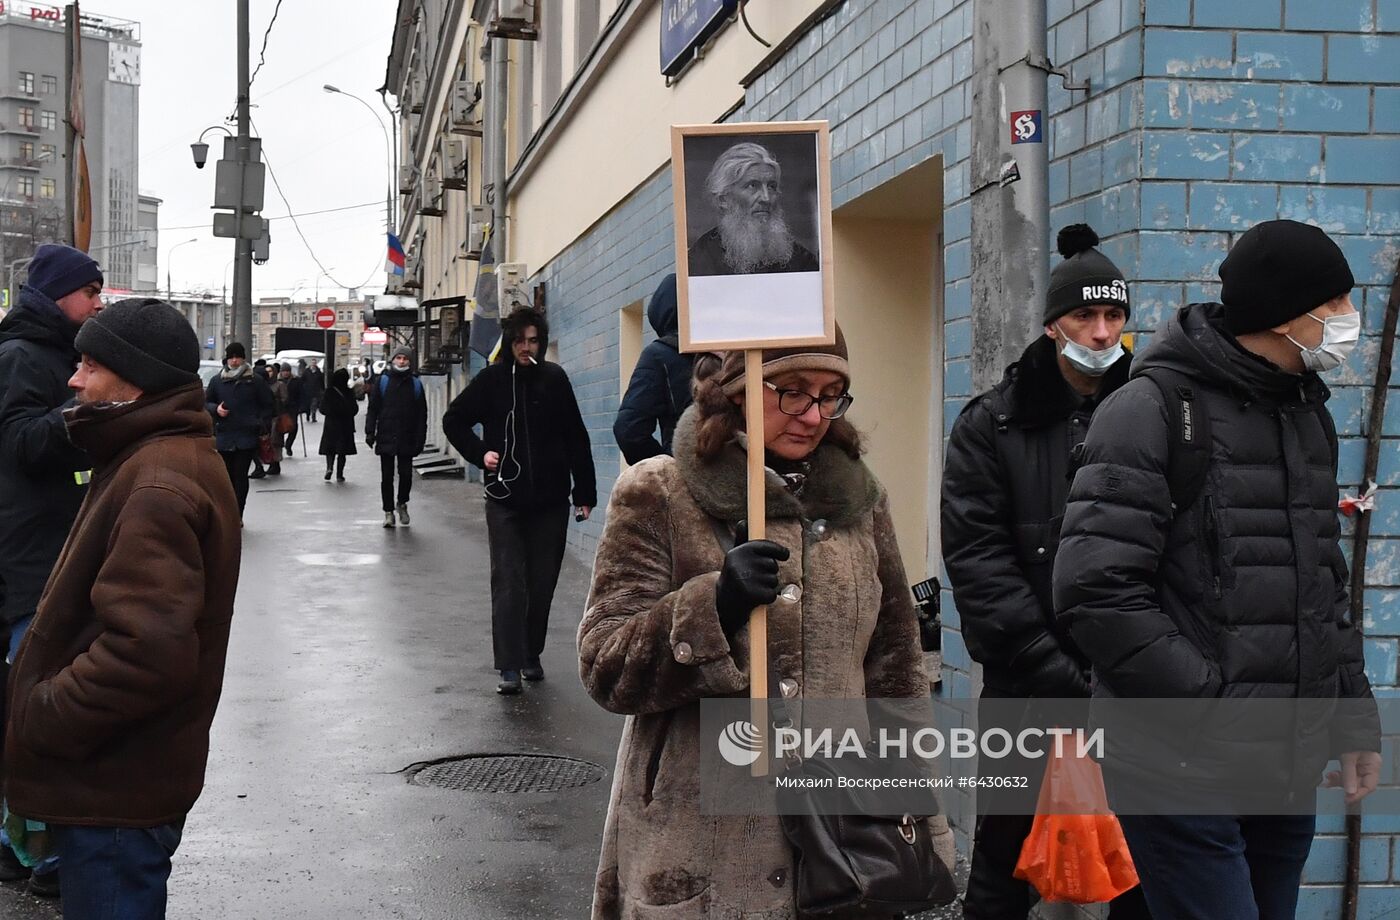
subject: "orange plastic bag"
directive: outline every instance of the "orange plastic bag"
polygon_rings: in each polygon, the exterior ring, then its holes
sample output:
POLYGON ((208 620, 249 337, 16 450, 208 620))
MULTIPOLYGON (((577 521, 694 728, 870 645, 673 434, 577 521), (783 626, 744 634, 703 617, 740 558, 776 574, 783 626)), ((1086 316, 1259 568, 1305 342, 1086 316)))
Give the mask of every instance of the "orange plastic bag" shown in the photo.
POLYGON ((1031 883, 1046 901, 1087 904, 1107 902, 1140 884, 1117 818, 1110 811, 1099 765, 1087 757, 1052 755, 1040 792, 1033 826, 1023 846, 1013 875, 1031 883))

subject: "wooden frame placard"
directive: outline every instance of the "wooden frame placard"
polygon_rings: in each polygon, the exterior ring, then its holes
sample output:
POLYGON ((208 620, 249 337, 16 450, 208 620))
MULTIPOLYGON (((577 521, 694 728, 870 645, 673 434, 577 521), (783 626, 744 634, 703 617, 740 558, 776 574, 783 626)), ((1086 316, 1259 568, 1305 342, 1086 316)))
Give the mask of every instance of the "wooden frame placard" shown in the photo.
POLYGON ((826 121, 671 126, 680 352, 694 352, 833 344, 835 325, 829 129, 826 121))

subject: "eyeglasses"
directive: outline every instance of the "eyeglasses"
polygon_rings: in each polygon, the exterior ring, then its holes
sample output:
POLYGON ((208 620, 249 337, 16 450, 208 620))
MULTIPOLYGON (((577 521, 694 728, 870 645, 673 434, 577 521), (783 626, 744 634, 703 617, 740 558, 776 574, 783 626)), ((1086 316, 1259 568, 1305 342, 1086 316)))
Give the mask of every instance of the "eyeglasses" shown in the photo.
POLYGON ((832 420, 841 418, 849 408, 854 398, 851 394, 847 393, 836 396, 813 396, 800 390, 780 388, 765 380, 764 385, 778 394, 778 408, 781 413, 791 416, 800 416, 806 413, 814 403, 818 405, 819 414, 823 419, 832 420))

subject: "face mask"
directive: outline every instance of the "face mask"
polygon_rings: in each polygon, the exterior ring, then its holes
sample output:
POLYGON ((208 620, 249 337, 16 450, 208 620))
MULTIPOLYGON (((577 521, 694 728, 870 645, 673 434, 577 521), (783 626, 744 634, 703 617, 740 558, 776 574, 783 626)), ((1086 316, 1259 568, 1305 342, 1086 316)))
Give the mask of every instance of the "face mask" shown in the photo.
POLYGON ((1121 339, 1111 346, 1102 350, 1094 350, 1073 341, 1056 325, 1055 328, 1059 333, 1064 343, 1062 353, 1071 366, 1083 374, 1094 377, 1103 376, 1112 365, 1124 355, 1121 339))
POLYGON ((1289 336, 1284 336, 1298 348, 1305 368, 1310 371, 1323 372, 1333 369, 1343 364, 1359 340, 1361 321, 1360 312, 1352 312, 1323 320, 1309 313, 1305 315, 1324 326, 1323 337, 1318 345, 1310 348, 1305 347, 1289 336))

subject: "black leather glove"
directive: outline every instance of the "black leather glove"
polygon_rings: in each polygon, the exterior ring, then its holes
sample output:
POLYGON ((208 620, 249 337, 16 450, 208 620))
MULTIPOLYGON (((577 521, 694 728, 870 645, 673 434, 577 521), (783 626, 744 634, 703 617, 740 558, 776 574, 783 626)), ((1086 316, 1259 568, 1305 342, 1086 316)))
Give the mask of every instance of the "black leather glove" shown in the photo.
POLYGON ((722 628, 727 636, 731 636, 747 623, 753 608, 773 603, 779 591, 779 563, 788 559, 791 554, 787 548, 768 540, 747 541, 747 527, 741 523, 736 536, 736 545, 727 552, 716 587, 716 608, 722 628))

